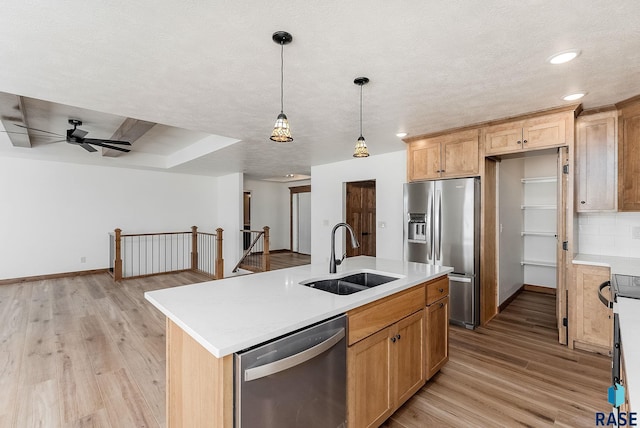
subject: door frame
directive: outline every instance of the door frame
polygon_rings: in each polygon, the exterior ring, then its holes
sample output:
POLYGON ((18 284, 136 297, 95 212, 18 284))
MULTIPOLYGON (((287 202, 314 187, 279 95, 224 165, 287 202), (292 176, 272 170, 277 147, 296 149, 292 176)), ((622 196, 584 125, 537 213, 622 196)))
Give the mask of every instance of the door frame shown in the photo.
POLYGON ((289 240, 290 246, 289 250, 293 253, 293 198, 295 194, 311 192, 311 185, 305 185, 299 186, 289 187, 290 193, 290 202, 289 200, 290 209, 289 226, 290 224, 289 231, 290 238, 289 240))
MULTIPOLYGON (((344 209, 343 218, 347 221, 349 210, 349 200, 348 193, 350 185, 366 184, 374 189, 374 212, 377 211, 377 188, 375 179, 364 179, 366 180, 361 180, 346 182, 344 184, 344 209)), ((374 237, 376 244, 374 248, 374 252, 377 253, 377 216, 372 225, 372 231, 371 233, 374 237)), ((353 255, 349 255, 350 250, 352 250, 351 246, 347 244, 346 249, 347 257, 351 257, 353 255)), ((362 235, 357 236, 359 241, 362 242, 362 235)))

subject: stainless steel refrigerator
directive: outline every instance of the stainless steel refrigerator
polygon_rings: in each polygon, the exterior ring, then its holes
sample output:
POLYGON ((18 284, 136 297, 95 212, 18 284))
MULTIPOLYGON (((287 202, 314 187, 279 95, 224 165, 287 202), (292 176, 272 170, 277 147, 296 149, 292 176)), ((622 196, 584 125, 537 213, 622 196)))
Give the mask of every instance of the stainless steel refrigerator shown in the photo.
POLYGON ((427 263, 453 267, 454 271, 449 275, 450 293, 450 322, 472 329, 479 325, 479 290, 480 214, 480 178, 464 178, 410 183, 404 184, 404 211, 405 215, 404 234, 404 259, 408 261, 427 263))

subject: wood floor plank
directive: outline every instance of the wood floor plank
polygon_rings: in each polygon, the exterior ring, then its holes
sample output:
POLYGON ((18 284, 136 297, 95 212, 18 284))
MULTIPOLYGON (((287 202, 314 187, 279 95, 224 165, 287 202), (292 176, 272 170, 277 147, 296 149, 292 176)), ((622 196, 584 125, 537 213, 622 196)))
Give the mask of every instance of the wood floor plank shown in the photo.
POLYGON ((120 427, 124 428, 135 427, 159 427, 160 425, 153 416, 151 410, 144 399, 141 392, 125 368, 113 372, 104 373, 97 376, 99 385, 106 402, 106 407, 110 424, 113 428, 120 427))
POLYGON ((88 415, 77 420, 70 422, 65 425, 65 428, 111 428, 111 425, 109 421, 107 412, 105 408, 98 410, 95 414, 88 415))
POLYGON ((56 379, 50 379, 43 382, 30 385, 21 386, 18 398, 16 416, 14 420, 13 426, 17 428, 24 427, 30 427, 53 428, 62 427, 59 409, 59 399, 56 379))

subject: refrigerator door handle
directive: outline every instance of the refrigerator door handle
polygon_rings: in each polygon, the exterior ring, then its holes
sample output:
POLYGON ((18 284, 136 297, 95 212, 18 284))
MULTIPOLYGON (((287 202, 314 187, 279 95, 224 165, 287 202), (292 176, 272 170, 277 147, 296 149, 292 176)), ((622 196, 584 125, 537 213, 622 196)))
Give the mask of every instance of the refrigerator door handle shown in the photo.
POLYGON ((441 190, 436 190, 435 194, 437 206, 437 224, 436 228, 437 234, 437 244, 435 244, 435 258, 437 262, 441 262, 441 254, 442 250, 441 246, 442 242, 442 203, 441 190))
POLYGON ((433 196, 431 195, 427 202, 428 206, 427 207, 427 213, 425 217, 429 216, 429 219, 425 218, 426 222, 428 219, 428 225, 427 230, 429 234, 426 238, 426 242, 428 246, 428 250, 427 261, 429 263, 433 262, 433 229, 433 196))

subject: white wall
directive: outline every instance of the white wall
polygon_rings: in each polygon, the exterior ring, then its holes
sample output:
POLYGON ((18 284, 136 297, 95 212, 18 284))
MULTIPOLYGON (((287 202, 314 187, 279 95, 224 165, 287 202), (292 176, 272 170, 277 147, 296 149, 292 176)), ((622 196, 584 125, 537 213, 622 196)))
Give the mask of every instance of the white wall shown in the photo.
MULTIPOLYGON (((406 150, 386 154, 311 167, 312 184, 311 205, 311 235, 312 263, 328 263, 330 252, 330 235, 334 224, 345 220, 345 183, 353 181, 376 180, 376 202, 377 232, 376 253, 377 257, 398 260, 403 260, 403 185, 406 181, 406 150), (383 222, 385 227, 380 227, 383 222)), ((342 254, 343 250, 342 239, 336 239, 336 254, 342 254)), ((344 231, 340 230, 341 236, 344 236, 344 231)))
POLYGON ((499 229, 499 303, 501 304, 517 291, 523 285, 524 273, 521 263, 523 256, 523 240, 521 233, 523 225, 521 207, 523 196, 523 187, 520 179, 524 176, 524 158, 504 160, 498 164, 499 186, 499 229))
POLYGON ((579 253, 613 256, 640 258, 640 239, 633 239, 632 233, 634 228, 640 228, 640 213, 632 212, 621 212, 617 213, 584 213, 578 214, 579 234, 579 253))
POLYGON ((218 190, 216 178, 127 169, 0 157, 0 200, 2 204, 0 215, 0 236, 2 240, 0 247, 0 279, 107 268, 109 264, 109 246, 108 233, 119 227, 126 233, 173 231, 188 231, 193 224, 201 230, 212 232, 219 226, 217 208, 218 190), (81 257, 87 261, 81 264, 81 257))
POLYGON ((224 228, 223 240, 224 273, 225 277, 230 275, 231 271, 239 260, 242 254, 242 250, 240 232, 242 228, 243 192, 243 173, 235 173, 217 178, 217 188, 216 215, 218 220, 218 227, 224 228))
POLYGON ((289 187, 293 184, 244 179, 244 191, 251 191, 251 230, 261 230, 265 226, 270 226, 270 250, 289 249, 290 245, 290 227, 289 223, 290 219, 290 194, 289 187))

